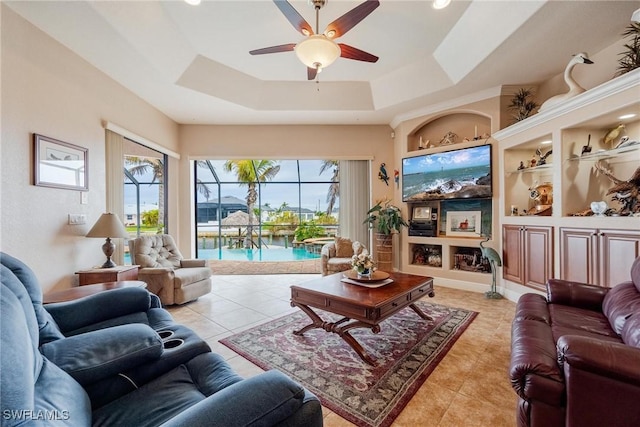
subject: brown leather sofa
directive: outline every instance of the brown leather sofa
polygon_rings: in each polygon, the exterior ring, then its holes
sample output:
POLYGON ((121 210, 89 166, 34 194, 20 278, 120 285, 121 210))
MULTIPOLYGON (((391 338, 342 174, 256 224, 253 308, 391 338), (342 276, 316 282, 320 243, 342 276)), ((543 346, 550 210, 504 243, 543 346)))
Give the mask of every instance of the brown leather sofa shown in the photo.
POLYGON ((640 426, 640 256, 631 267, 631 280, 610 288, 556 279, 548 280, 546 298, 537 294, 525 294, 518 301, 512 328, 510 378, 513 388, 519 396, 516 417, 518 426, 545 427, 565 426, 588 427, 640 426))

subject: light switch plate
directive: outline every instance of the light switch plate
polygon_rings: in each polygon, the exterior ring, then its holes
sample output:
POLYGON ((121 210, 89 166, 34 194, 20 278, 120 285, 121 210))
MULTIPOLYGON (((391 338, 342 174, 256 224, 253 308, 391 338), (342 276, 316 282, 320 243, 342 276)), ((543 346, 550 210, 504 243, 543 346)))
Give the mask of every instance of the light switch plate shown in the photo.
POLYGON ((68 224, 71 225, 79 225, 86 224, 87 220, 87 216, 84 214, 69 214, 68 217, 68 224))
POLYGON ((81 193, 80 191, 81 197, 81 204, 88 204, 88 192, 84 191, 82 191, 81 193))

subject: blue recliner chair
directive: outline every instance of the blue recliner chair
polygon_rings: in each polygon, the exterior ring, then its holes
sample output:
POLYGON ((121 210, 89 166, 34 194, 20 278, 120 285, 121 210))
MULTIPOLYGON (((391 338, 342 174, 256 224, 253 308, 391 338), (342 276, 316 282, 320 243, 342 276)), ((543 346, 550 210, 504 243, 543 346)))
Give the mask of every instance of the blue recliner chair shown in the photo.
MULTIPOLYGON (((280 372, 272 371, 247 379, 240 378, 219 355, 209 352, 201 353, 152 379, 130 392, 103 390, 109 397, 104 404, 94 406, 86 391, 87 386, 94 386, 94 393, 101 393, 96 386, 106 379, 154 365, 167 353, 163 340, 155 330, 144 322, 117 324, 65 337, 53 316, 36 301, 21 280, 33 281, 32 273, 23 265, 15 272, 6 265, 20 262, 1 253, 0 362, 0 414, 3 426, 26 425, 33 421, 43 425, 98 426, 134 425, 139 426, 260 426, 322 426, 321 406, 316 397, 280 372)), ((90 324, 73 316, 61 316, 72 324, 90 324)), ((106 300, 109 294, 127 298, 124 293, 110 291, 99 295, 106 300)), ((88 313, 76 312, 75 316, 93 318, 96 309, 88 313)), ((129 304, 111 300, 112 306, 129 304)))

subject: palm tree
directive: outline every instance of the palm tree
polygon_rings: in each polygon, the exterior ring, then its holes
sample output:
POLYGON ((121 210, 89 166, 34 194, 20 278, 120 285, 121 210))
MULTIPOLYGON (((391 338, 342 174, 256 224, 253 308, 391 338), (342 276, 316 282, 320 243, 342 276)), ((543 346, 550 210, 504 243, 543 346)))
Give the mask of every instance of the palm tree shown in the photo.
POLYGON ((333 168, 332 183, 329 187, 326 200, 328 204, 326 212, 328 216, 332 213, 335 203, 339 197, 339 160, 324 160, 321 166, 320 171, 321 175, 326 169, 333 168))
MULTIPOLYGON (((164 163, 162 158, 141 157, 127 156, 126 161, 131 167, 127 170, 134 176, 141 176, 147 173, 151 170, 152 176, 151 185, 158 182, 159 195, 158 204, 158 226, 163 229, 157 232, 165 232, 166 227, 165 223, 164 176, 164 163)), ((208 200, 211 194, 209 187, 198 179, 196 190, 204 196, 208 200)), ((207 168, 207 161, 196 161, 197 167, 207 168)))
POLYGON ((164 222, 165 216, 165 202, 164 198, 165 194, 164 187, 164 164, 162 158, 141 157, 127 156, 126 161, 129 165, 133 165, 127 170, 134 176, 142 176, 151 171, 152 175, 151 185, 158 182, 158 190, 159 194, 158 199, 158 227, 163 229, 157 232, 164 232, 165 226, 164 222))
POLYGON ((253 209, 258 197, 256 187, 258 183, 271 180, 280 171, 280 167, 274 160, 227 160, 223 167, 226 172, 234 172, 240 185, 246 185, 248 188, 246 199, 249 216, 247 228, 247 234, 244 240, 244 248, 250 249, 252 244, 251 238, 253 231, 253 209))

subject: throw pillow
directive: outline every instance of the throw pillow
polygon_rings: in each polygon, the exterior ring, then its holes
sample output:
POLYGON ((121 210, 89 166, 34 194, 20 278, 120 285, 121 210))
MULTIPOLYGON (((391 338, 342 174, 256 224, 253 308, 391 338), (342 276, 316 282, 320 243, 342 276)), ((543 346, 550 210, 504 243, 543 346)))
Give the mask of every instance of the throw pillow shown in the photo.
POLYGON ((602 311, 607 318, 613 330, 620 335, 628 318, 633 314, 640 312, 640 296, 633 283, 629 281, 618 285, 612 288, 605 296, 603 300, 602 311))
POLYGON ((336 253, 336 257, 341 258, 351 258, 353 254, 352 246, 353 242, 348 238, 336 237, 335 239, 336 253))

